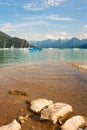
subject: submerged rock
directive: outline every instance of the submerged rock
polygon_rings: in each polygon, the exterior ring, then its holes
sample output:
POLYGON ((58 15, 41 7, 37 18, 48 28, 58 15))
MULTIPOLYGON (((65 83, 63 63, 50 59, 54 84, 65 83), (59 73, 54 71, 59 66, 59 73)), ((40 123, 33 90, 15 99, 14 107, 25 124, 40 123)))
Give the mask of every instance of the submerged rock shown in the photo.
POLYGON ((82 127, 86 126, 86 120, 83 116, 77 115, 78 116, 73 116, 73 117, 69 119, 62 125, 61 130, 81 130, 81 126, 82 127))
POLYGON ((15 95, 19 95, 28 96, 25 92, 19 91, 20 90, 11 89, 9 92, 10 94, 15 95))
POLYGON ((56 103, 49 106, 49 107, 41 111, 41 118, 39 119, 44 120, 51 120, 53 123, 54 124, 58 123, 57 122, 58 120, 60 124, 62 124, 62 120, 67 119, 65 118, 69 118, 67 117, 72 113, 73 109, 72 111, 72 106, 68 104, 62 103, 56 103))
POLYGON ((21 128, 20 122, 19 124, 16 120, 15 118, 12 122, 6 125, 0 127, 0 130, 20 130, 21 128))
POLYGON ((38 113, 43 109, 46 107, 47 107, 52 104, 53 104, 53 101, 52 100, 42 99, 36 99, 32 101, 31 100, 31 104, 30 109, 34 112, 38 113))

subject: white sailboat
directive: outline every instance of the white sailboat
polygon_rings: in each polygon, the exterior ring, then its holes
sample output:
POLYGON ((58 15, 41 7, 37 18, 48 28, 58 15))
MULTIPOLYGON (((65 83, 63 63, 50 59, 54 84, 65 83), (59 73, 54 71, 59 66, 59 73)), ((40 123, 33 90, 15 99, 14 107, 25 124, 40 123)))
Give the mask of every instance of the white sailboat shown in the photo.
POLYGON ((74 46, 73 50, 76 51, 78 51, 79 50, 78 45, 78 43, 75 44, 75 40, 74 42, 74 46))
POLYGON ((8 50, 10 48, 6 48, 6 40, 4 40, 4 46, 2 50, 8 50))
POLYGON ((23 40, 21 45, 20 50, 24 50, 23 45, 24 44, 24 40, 23 40))
POLYGON ((10 50, 14 50, 14 43, 10 48, 10 50))
POLYGON ((23 39, 20 50, 26 52, 28 52, 28 48, 24 47, 23 48, 24 43, 24 39, 23 39))

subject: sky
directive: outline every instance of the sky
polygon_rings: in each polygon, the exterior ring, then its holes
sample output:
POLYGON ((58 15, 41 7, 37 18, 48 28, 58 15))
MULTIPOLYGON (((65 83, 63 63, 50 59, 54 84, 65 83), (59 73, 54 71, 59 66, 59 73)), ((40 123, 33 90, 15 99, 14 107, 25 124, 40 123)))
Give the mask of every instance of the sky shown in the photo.
POLYGON ((30 41, 32 40, 37 41, 49 39, 56 40, 60 38, 63 39, 69 39, 73 37, 76 37, 80 39, 86 39, 87 37, 87 0, 0 0, 0 31, 2 31, 7 34, 13 37, 18 37, 30 41))

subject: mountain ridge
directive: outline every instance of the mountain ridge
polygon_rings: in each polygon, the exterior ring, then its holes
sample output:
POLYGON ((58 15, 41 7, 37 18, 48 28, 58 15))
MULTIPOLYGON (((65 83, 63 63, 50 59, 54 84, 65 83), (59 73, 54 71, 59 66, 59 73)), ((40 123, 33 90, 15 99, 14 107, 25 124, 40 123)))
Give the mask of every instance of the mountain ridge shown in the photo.
POLYGON ((0 48, 5 48, 3 47, 8 48, 9 48, 14 45, 14 48, 22 48, 27 47, 25 48, 29 47, 30 44, 29 43, 27 40, 18 38, 19 37, 12 37, 7 34, 3 33, 5 32, 0 31, 0 48))
POLYGON ((75 37, 74 37, 70 39, 61 40, 63 39, 52 40, 50 39, 39 41, 30 41, 30 44, 33 45, 38 46, 36 47, 49 48, 82 48, 87 49, 87 39, 83 39, 81 40, 75 37))
POLYGON ((46 48, 82 48, 87 49, 87 39, 84 39, 80 40, 79 38, 75 37, 74 37, 70 39, 63 39, 65 40, 60 39, 54 40, 50 39, 39 41, 32 41, 28 42, 27 40, 16 37, 12 37, 5 33, 1 31, 0 32, 0 48, 6 47, 4 48, 9 48, 14 45, 14 48, 24 48, 31 47, 46 48))

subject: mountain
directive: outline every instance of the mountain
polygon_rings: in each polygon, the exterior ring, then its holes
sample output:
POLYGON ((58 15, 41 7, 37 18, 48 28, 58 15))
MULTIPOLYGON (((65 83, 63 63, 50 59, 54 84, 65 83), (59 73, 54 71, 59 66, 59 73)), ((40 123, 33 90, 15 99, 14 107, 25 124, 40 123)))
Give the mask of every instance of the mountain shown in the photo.
POLYGON ((71 39, 66 42, 63 46, 63 48, 78 48, 81 43, 80 39, 79 39, 75 37, 71 39))
POLYGON ((72 37, 74 38, 67 40, 69 39, 61 40, 63 39, 53 40, 49 39, 41 41, 31 41, 29 42, 24 39, 21 39, 16 37, 12 37, 8 35, 1 31, 0 32, 0 48, 6 47, 4 48, 9 48, 14 45, 15 48, 22 48, 26 47, 26 48, 30 46, 31 47, 46 48, 83 48, 87 49, 87 39, 83 39, 81 40, 75 37, 72 37))
POLYGON ((23 47, 21 48, 27 47, 25 48, 29 47, 29 42, 24 39, 21 39, 16 37, 12 37, 6 34, 1 31, 0 32, 0 48, 6 47, 4 48, 9 48, 14 45, 15 48, 18 48, 23 47))
POLYGON ((46 39, 48 40, 38 41, 30 41, 30 44, 33 45, 37 46, 39 48, 60 48, 61 47, 61 43, 65 43, 63 39, 62 41, 61 39, 56 40, 46 39))
POLYGON ((80 47, 81 48, 87 48, 87 39, 83 39, 81 42, 80 47))
POLYGON ((30 44, 33 45, 34 45, 40 48, 40 47, 43 48, 82 48, 86 49, 87 47, 87 39, 83 39, 81 40, 75 37, 72 37, 74 38, 67 40, 69 39, 61 40, 63 39, 53 40, 49 39, 41 41, 30 41, 30 44))

